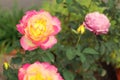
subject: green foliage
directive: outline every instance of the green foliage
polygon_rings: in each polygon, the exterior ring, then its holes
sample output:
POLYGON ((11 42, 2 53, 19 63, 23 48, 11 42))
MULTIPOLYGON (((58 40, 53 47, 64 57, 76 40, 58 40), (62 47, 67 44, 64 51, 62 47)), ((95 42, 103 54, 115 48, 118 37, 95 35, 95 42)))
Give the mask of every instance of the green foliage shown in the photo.
POLYGON ((92 48, 85 48, 83 51, 83 53, 90 54, 100 54, 92 48))
POLYGON ((1 32, 0 37, 0 53, 3 53, 10 52, 14 49, 18 47, 17 44, 18 44, 17 40, 18 41, 20 36, 17 31, 16 29, 16 25, 22 16, 23 14, 23 10, 12 9, 14 10, 12 11, 10 11, 0 10, 0 19, 1 17, 0 22, 0 34, 1 32))
POLYGON ((75 76, 72 72, 65 70, 63 71, 63 75, 65 79, 66 80, 74 80, 75 76))
POLYGON ((22 62, 22 58, 20 57, 14 57, 16 58, 12 58, 11 61, 12 64, 20 64, 22 62))
POLYGON ((69 60, 72 60, 76 55, 76 50, 73 48, 68 48, 66 51, 66 55, 69 60), (74 53, 74 54, 73 55, 73 53, 74 53))
MULTIPOLYGON (((34 63, 35 61, 48 62, 55 65, 58 69, 62 75, 65 80, 97 80, 95 76, 95 74, 101 76, 99 77, 103 77, 107 75, 107 71, 104 69, 104 65, 101 63, 105 62, 106 64, 107 65, 112 64, 113 68, 120 67, 120 42, 119 44, 120 38, 120 9, 116 6, 117 4, 117 0, 110 0, 106 3, 101 0, 53 0, 52 4, 49 2, 45 2, 45 4, 43 4, 42 8, 48 11, 53 15, 57 16, 61 21, 62 31, 56 36, 58 40, 58 43, 52 48, 48 50, 44 51, 40 49, 39 49, 32 51, 26 51, 25 54, 21 54, 19 50, 16 56, 11 59, 11 64, 12 64, 8 70, 4 70, 4 74, 8 77, 8 80, 17 80, 16 77, 17 73, 17 69, 12 66, 17 65, 21 65, 27 63, 34 63), (103 13, 109 17, 111 24, 109 31, 109 33, 105 35, 96 35, 87 30, 86 30, 84 34, 77 34, 76 30, 83 22, 86 14, 90 13, 89 12, 92 12, 97 11, 103 13)), ((21 48, 19 42, 20 36, 17 31, 16 32, 15 26, 18 22, 22 16, 24 12, 21 10, 13 10, 12 13, 0 12, 0 16, 3 20, 0 20, 0 32, 3 34, 0 34, 0 46, 1 52, 6 46, 6 51, 10 52, 13 49, 17 48, 21 48)))
POLYGON ((18 80, 17 76, 18 70, 16 69, 8 68, 6 71, 5 69, 3 73, 6 77, 7 75, 7 80, 18 80))
POLYGON ((63 0, 56 0, 56 1, 58 4, 63 2, 63 0))

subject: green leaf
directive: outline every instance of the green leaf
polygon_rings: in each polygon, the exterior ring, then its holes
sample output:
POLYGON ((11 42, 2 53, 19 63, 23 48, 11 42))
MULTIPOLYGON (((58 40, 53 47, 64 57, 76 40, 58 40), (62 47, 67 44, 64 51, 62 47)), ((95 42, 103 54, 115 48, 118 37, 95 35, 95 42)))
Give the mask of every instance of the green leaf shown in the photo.
POLYGON ((77 50, 77 55, 78 55, 81 62, 84 63, 86 61, 86 57, 84 53, 81 52, 81 46, 77 46, 79 47, 77 50))
POLYGON ((53 54, 52 53, 48 53, 47 55, 50 61, 53 62, 54 62, 55 59, 53 54))
POLYGON ((112 50, 113 45, 111 41, 109 41, 105 43, 105 47, 107 48, 107 51, 111 52, 112 50))
POLYGON ((92 0, 76 0, 79 1, 81 5, 84 5, 88 7, 90 5, 91 1, 92 0))
POLYGON ((54 62, 55 59, 53 54, 51 53, 45 53, 44 55, 43 53, 42 60, 45 61, 50 62, 54 62))
POLYGON ((100 49, 100 53, 103 54, 104 54, 106 49, 104 45, 102 44, 101 43, 100 49))
POLYGON ((83 72, 84 71, 88 71, 90 69, 91 65, 88 61, 86 63, 85 61, 82 65, 83 72))
POLYGON ((74 80, 75 76, 73 73, 67 70, 64 70, 63 73, 64 79, 67 80, 74 80))
POLYGON ((55 1, 59 4, 63 2, 63 0, 57 0, 55 1))
POLYGON ((18 80, 18 77, 17 76, 18 70, 9 68, 8 70, 4 70, 3 73, 7 78, 7 80, 18 80))
POLYGON ((76 34, 78 34, 78 33, 75 29, 71 29, 72 32, 76 34))
POLYGON ((15 49, 12 47, 8 47, 6 51, 7 54, 8 52, 8 54, 13 50, 15 49))
POLYGON ((92 48, 85 48, 83 51, 83 53, 90 54, 99 54, 97 51, 92 48))
POLYGON ((86 60, 86 59, 85 55, 81 53, 82 54, 79 54, 80 59, 83 64, 86 60))
POLYGON ((22 57, 13 57, 11 61, 11 63, 16 64, 20 64, 22 61, 22 57))
POLYGON ((74 49, 72 48, 68 48, 66 52, 66 55, 69 60, 72 60, 76 55, 76 53, 74 49))
POLYGON ((114 21, 113 19, 111 22, 111 26, 112 24, 114 26, 116 23, 115 19, 114 21))
POLYGON ((115 1, 113 0, 108 0, 108 5, 110 8, 114 7, 115 1))
POLYGON ((71 0, 66 0, 67 3, 71 3, 73 1, 71 0))

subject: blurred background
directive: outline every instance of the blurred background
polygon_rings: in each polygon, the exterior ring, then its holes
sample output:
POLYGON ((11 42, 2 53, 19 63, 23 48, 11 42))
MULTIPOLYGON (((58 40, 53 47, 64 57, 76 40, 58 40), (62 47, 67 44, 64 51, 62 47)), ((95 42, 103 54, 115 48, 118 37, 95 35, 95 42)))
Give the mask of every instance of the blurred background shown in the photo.
POLYGON ((0 0, 0 7, 4 8, 5 9, 11 9, 13 6, 15 2, 19 7, 20 8, 29 8, 31 6, 41 6, 41 3, 44 1, 52 1, 50 0, 0 0))

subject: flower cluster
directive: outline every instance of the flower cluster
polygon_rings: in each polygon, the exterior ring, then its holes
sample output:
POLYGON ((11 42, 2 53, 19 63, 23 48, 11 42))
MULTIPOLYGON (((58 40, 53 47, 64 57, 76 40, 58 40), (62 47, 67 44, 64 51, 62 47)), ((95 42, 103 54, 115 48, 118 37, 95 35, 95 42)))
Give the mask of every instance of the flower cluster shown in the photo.
MULTIPOLYGON (((57 38, 56 40, 55 35, 59 33, 61 29, 60 22, 58 18, 56 17, 51 16, 48 12, 43 10, 38 11, 32 10, 34 11, 30 11, 26 12, 25 17, 24 15, 21 21, 20 19, 20 24, 17 24, 17 30, 23 35, 21 39, 20 38, 20 43, 22 47, 24 50, 28 50, 30 51, 35 49, 39 47, 44 50, 51 48, 53 45, 57 43, 57 38)), ((57 68, 54 66, 46 62, 36 62, 32 64, 27 63, 22 66, 19 70, 18 75, 18 79, 21 80, 63 80, 63 79, 58 72, 57 68)), ((110 23, 107 17, 103 14, 101 14, 97 12, 93 12, 86 15, 85 20, 83 23, 77 30, 78 33, 83 34, 85 32, 85 28, 91 31, 97 35, 104 34, 106 34, 107 33, 110 26, 110 23)))

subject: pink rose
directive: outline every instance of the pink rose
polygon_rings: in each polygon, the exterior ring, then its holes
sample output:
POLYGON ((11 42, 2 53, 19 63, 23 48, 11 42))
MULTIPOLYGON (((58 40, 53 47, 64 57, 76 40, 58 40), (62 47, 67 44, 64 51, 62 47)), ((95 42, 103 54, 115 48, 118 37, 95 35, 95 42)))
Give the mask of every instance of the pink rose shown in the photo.
POLYGON ((43 10, 38 11, 38 12, 34 10, 32 11, 30 11, 26 12, 26 13, 20 21, 20 24, 15 25, 17 26, 17 30, 24 36, 20 39, 20 42, 21 46, 25 49, 23 50, 33 50, 39 47, 43 49, 44 50, 45 50, 52 47, 53 45, 57 43, 57 38, 56 40, 55 35, 59 33, 61 29, 60 24, 60 22, 58 18, 56 17, 51 16, 49 13, 43 10))
POLYGON ((40 63, 41 62, 36 62, 32 64, 28 64, 28 63, 23 65, 19 70, 18 75, 18 80, 63 80, 63 79, 59 73, 58 72, 57 68, 54 66, 46 62, 40 63))
POLYGON ((108 32, 110 25, 109 19, 103 14, 101 14, 98 12, 92 12, 94 13, 90 13, 86 15, 84 23, 85 27, 89 30, 93 32, 97 35, 102 34, 106 34, 108 32))

